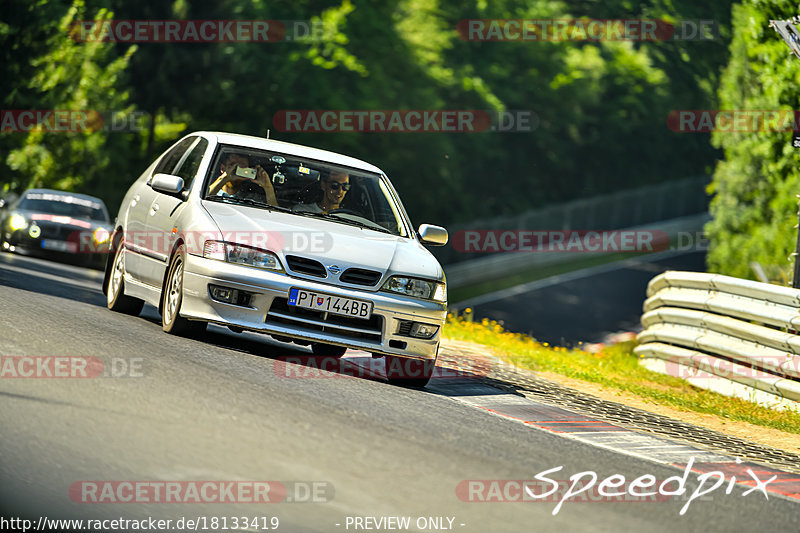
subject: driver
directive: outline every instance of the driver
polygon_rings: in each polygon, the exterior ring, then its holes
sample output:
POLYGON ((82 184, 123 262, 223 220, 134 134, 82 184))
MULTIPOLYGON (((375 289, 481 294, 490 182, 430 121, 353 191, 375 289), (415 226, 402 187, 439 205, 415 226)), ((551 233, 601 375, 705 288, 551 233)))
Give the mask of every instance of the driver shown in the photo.
POLYGON ((334 171, 329 174, 322 176, 320 180, 320 187, 323 193, 322 199, 316 203, 300 204, 295 206, 294 210, 298 211, 320 213, 326 214, 339 208, 347 192, 350 188, 349 177, 348 173, 334 171))
POLYGON ((209 195, 233 196, 265 203, 276 206, 278 205, 274 189, 267 173, 261 166, 257 165, 255 169, 256 174, 253 180, 236 174, 237 168, 249 169, 249 158, 244 154, 230 153, 225 156, 220 164, 220 176, 209 186, 209 195))

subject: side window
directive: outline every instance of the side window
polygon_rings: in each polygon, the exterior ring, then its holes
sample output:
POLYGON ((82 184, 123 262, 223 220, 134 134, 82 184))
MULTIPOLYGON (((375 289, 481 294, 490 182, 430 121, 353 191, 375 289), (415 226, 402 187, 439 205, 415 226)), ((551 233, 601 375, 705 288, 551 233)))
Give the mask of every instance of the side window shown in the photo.
POLYGON ((184 191, 190 188, 200 166, 208 144, 207 140, 203 138, 199 138, 199 140, 191 151, 184 159, 179 168, 174 174, 184 179, 184 191))
POLYGON ((159 162, 154 170, 153 174, 161 173, 172 174, 176 166, 188 148, 196 141, 197 137, 193 136, 183 140, 169 151, 159 162))

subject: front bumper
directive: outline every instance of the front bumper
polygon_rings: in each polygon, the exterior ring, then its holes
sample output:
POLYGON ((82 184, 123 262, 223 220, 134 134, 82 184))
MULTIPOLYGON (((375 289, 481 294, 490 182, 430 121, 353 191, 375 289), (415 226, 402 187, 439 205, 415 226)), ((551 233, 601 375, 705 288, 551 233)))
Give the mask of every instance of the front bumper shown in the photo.
POLYGON ((380 291, 376 292, 343 287, 201 257, 189 254, 184 269, 184 296, 181 313, 185 317, 287 337, 306 342, 319 342, 350 347, 384 355, 394 355, 423 359, 435 359, 446 314, 446 304, 415 299, 380 291), (303 310, 288 306, 285 302, 291 287, 342 297, 371 301, 373 305, 372 318, 368 320, 331 315, 317 311, 303 310), (210 298, 209 285, 215 285, 249 293, 249 303, 245 306, 219 302, 210 298), (415 338, 403 333, 401 326, 402 321, 420 322, 439 326, 437 333, 430 339, 415 338))
POLYGON ((55 236, 51 233, 42 233, 35 237, 31 236, 27 228, 12 231, 7 229, 3 232, 0 242, 3 251, 9 251, 37 257, 48 258, 69 262, 101 267, 105 264, 109 248, 107 243, 98 244, 88 247, 84 245, 76 239, 71 238, 67 239, 60 235, 55 236))

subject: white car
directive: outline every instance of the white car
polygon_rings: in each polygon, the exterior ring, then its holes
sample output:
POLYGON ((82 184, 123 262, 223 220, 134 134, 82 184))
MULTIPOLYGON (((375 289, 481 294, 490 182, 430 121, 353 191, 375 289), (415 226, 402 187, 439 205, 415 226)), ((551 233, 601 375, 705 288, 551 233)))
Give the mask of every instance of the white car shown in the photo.
POLYGON ((197 132, 184 137, 152 163, 128 190, 116 219, 103 287, 110 309, 137 315, 145 301, 159 308, 164 331, 187 335, 200 334, 208 323, 222 324, 237 332, 247 330, 267 333, 281 341, 310 345, 315 355, 341 357, 349 347, 387 357, 387 374, 391 382, 423 386, 433 373, 446 312, 446 283, 443 269, 423 244, 442 245, 448 241, 446 229, 426 224, 415 230, 386 174, 371 164, 339 154, 280 141, 226 133, 197 132))

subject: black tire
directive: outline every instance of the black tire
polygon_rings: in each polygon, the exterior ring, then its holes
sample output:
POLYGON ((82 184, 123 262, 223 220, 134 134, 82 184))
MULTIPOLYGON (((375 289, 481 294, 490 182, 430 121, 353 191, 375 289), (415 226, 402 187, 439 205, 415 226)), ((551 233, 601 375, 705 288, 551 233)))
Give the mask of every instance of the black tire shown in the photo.
POLYGON ((207 322, 201 321, 191 321, 179 315, 182 303, 183 281, 184 249, 181 245, 172 258, 161 296, 162 300, 162 330, 171 334, 189 337, 198 337, 206 330, 207 322))
POLYGON ((124 246, 121 240, 117 244, 111 263, 111 267, 108 276, 108 282, 106 290, 107 302, 107 306, 110 310, 135 316, 139 315, 142 309, 144 304, 143 300, 125 295, 124 290, 124 275, 125 271, 124 262, 124 246))
POLYGON ((426 386, 433 375, 435 367, 435 360, 425 360, 385 355, 385 361, 387 380, 393 385, 422 388, 426 386))
POLYGON ((311 343, 312 352, 317 356, 334 357, 339 358, 343 356, 347 350, 347 348, 343 346, 339 346, 321 343, 311 343))

